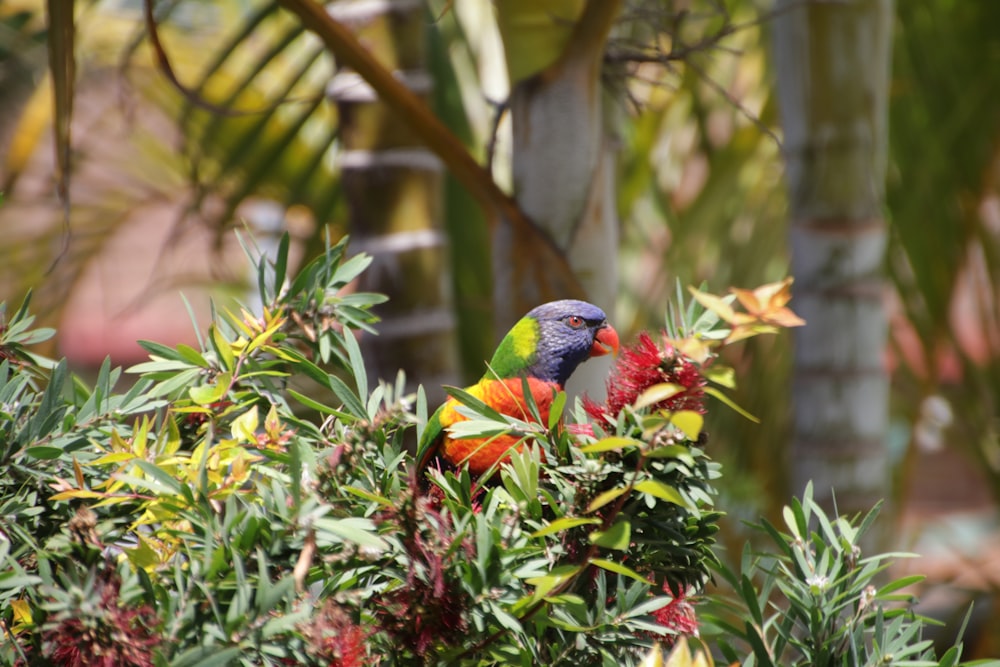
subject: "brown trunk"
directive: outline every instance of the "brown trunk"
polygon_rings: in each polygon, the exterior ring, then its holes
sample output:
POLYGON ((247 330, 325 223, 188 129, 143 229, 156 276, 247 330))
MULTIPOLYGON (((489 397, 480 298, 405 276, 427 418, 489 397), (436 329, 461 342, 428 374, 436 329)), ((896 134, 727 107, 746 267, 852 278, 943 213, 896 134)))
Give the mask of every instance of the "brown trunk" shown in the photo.
MULTIPOLYGON (((353 251, 363 251, 375 257, 372 267, 362 276, 360 289, 392 295, 390 301, 379 308, 379 337, 366 337, 362 343, 370 376, 393 379, 398 369, 404 369, 411 383, 421 382, 432 392, 442 385, 456 382, 454 326, 446 269, 448 259, 441 224, 442 163, 389 107, 379 100, 369 85, 352 71, 341 69, 331 82, 329 93, 340 113, 342 185, 348 205, 353 251)), ((333 3, 329 9, 333 17, 349 26, 380 63, 425 101, 432 85, 425 68, 425 41, 426 19, 422 1, 386 3, 333 3)))

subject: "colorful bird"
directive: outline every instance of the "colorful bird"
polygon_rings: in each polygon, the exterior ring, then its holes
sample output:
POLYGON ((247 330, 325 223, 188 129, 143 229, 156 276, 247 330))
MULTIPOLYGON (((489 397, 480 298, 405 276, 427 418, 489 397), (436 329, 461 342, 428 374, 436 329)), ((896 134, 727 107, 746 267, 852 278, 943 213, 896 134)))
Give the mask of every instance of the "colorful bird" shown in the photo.
MULTIPOLYGON (((537 306, 515 324, 499 344, 482 379, 465 391, 500 413, 527 421, 534 421, 523 394, 525 380, 543 423, 547 423, 551 404, 570 376, 581 363, 591 357, 619 352, 618 332, 607 322, 606 314, 594 304, 576 300, 559 300, 537 306)), ((436 453, 455 466, 467 464, 471 474, 481 475, 506 458, 511 450, 519 445, 520 438, 509 434, 480 438, 452 438, 448 432, 450 425, 467 418, 458 411, 459 401, 450 397, 431 417, 422 435, 417 454, 418 469, 422 470, 436 453)))

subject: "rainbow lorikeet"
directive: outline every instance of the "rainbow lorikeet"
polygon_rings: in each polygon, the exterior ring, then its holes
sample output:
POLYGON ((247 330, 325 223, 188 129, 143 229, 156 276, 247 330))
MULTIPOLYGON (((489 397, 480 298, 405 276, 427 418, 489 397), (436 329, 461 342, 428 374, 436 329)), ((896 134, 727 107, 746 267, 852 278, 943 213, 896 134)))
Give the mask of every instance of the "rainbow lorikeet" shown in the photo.
MULTIPOLYGON (((543 423, 547 423, 550 407, 555 396, 578 366, 588 358, 619 351, 619 339, 616 330, 608 323, 605 313, 595 305, 580 300, 559 300, 537 306, 518 321, 500 342, 483 377, 466 391, 500 413, 527 421, 534 420, 524 398, 525 380, 543 423)), ((483 438, 452 438, 448 432, 450 425, 467 418, 456 409, 462 403, 451 397, 431 417, 422 435, 417 454, 418 469, 422 470, 436 453, 457 467, 467 462, 471 474, 481 475, 506 457, 511 448, 518 445, 519 437, 505 434, 483 438)))

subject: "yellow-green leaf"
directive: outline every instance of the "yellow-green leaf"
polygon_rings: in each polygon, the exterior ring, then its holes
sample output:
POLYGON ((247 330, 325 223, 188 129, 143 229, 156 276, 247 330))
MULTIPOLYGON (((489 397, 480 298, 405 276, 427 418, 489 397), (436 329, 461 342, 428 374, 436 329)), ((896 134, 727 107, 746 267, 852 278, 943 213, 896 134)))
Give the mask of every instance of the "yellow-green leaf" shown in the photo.
POLYGON ((138 429, 133 434, 131 445, 131 451, 138 457, 143 457, 146 455, 148 436, 148 432, 150 421, 148 417, 145 417, 140 421, 138 429))
POLYGON ((627 550, 630 544, 631 534, 631 526, 629 522, 624 519, 612 525, 609 529, 602 531, 595 531, 590 534, 589 538, 592 543, 605 548, 622 551, 627 550))
MULTIPOLYGON (((639 667, 664 667, 661 645, 658 641, 643 658, 639 667)), ((672 667, 689 667, 682 665, 675 665, 672 667)))
POLYGON ((210 327, 210 332, 215 349, 219 356, 223 366, 226 370, 231 371, 234 367, 235 363, 235 359, 230 342, 226 340, 224 336, 217 326, 213 324, 210 327))
POLYGON ((18 626, 31 626, 33 622, 30 605, 28 601, 24 599, 15 599, 10 602, 13 613, 14 629, 16 630, 18 626))
POLYGON ((680 385, 669 383, 659 383, 643 391, 633 404, 636 409, 641 409, 659 403, 675 396, 683 392, 684 388, 680 385))
POLYGON ((189 388, 189 395, 194 402, 201 405, 208 405, 219 401, 227 393, 232 377, 229 372, 219 374, 215 379, 215 383, 189 388))
POLYGON ((594 518, 572 517, 563 517, 552 522, 531 534, 531 538, 539 537, 563 531, 577 526, 599 524, 601 520, 594 518))
POLYGON ((370 492, 363 489, 351 486, 347 486, 343 487, 343 490, 351 494, 387 507, 391 507, 394 506, 394 502, 389 499, 370 492))
POLYGON ((252 408, 241 415, 234 420, 231 426, 231 434, 234 439, 241 442, 256 442, 256 431, 259 423, 257 406, 255 404, 252 408))
POLYGON ((554 568, 547 574, 540 577, 532 577, 525 580, 525 582, 535 587, 535 598, 544 597, 550 592, 580 572, 581 567, 573 565, 562 565, 554 568))
POLYGON ((628 487, 616 487, 600 493, 588 504, 588 512, 592 512, 617 498, 628 491, 628 487))
POLYGON ((57 493, 49 497, 49 500, 54 501, 74 499, 91 499, 102 498, 104 494, 85 489, 74 489, 57 493))
POLYGON ((609 560, 592 558, 588 561, 593 565, 614 573, 629 577, 648 585, 653 585, 653 583, 630 568, 621 564, 609 560))
POLYGON ((624 449, 630 447, 639 447, 643 445, 642 441, 626 437, 612 436, 600 440, 592 444, 581 447, 580 450, 587 453, 610 451, 624 449))
POLYGON ((704 423, 704 418, 700 413, 693 411, 680 411, 673 414, 670 421, 682 431, 689 441, 697 441, 704 423))
POLYGON ((744 417, 755 423, 760 423, 759 419, 738 405, 722 392, 713 387, 706 387, 704 390, 706 394, 713 396, 732 409, 744 417))
POLYGON ((735 312, 731 306, 723 298, 707 293, 698 290, 693 287, 689 287, 689 291, 694 298, 703 306, 707 309, 715 313, 724 321, 732 323, 735 318, 735 312))
POLYGON ((731 389, 736 386, 735 377, 735 372, 734 368, 720 364, 713 364, 702 370, 703 375, 707 380, 715 383, 721 386, 731 389))
POLYGON ((124 462, 131 461, 136 457, 132 452, 112 452, 93 461, 90 465, 102 465, 122 463, 124 462))
POLYGON ((658 480, 653 479, 649 479, 638 483, 633 487, 637 491, 647 493, 657 498, 682 506, 688 505, 676 489, 658 480))
POLYGON ((668 445, 651 450, 645 453, 646 458, 671 458, 680 459, 688 464, 693 461, 688 446, 679 444, 668 445))

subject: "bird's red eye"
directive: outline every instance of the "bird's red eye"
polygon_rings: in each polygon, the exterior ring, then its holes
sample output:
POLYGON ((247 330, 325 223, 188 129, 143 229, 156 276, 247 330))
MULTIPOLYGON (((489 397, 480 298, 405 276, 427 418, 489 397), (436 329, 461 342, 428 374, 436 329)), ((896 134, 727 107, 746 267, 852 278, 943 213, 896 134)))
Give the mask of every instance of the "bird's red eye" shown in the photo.
POLYGON ((582 317, 573 315, 575 316, 569 316, 566 321, 571 328, 577 329, 581 328, 585 325, 585 321, 582 317))

